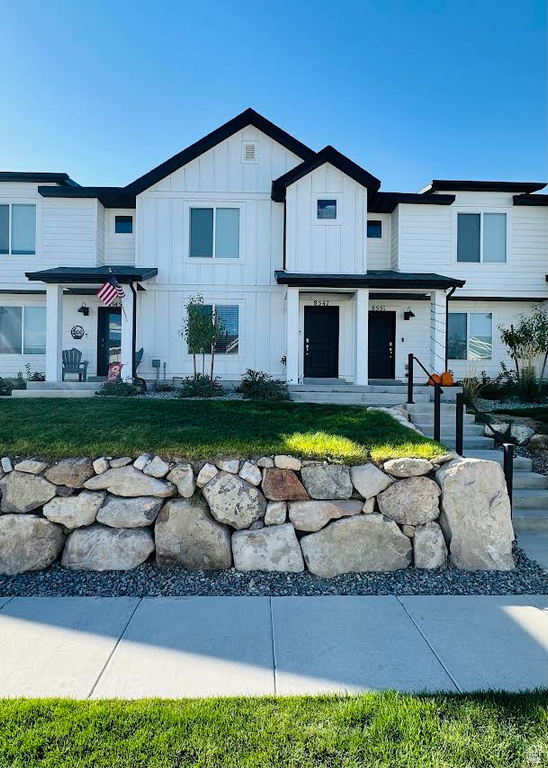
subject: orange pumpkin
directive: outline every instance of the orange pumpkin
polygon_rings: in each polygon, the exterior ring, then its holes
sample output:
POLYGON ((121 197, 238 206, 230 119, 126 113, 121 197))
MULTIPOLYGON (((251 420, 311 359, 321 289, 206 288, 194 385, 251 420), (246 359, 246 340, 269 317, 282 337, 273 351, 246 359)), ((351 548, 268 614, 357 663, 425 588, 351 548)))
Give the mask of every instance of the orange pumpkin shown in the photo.
POLYGON ((446 371, 441 374, 441 382, 442 386, 446 386, 449 387, 454 385, 454 379, 453 375, 450 371, 446 371))
POLYGON ((431 374, 428 380, 428 385, 433 386, 436 384, 441 384, 441 376, 437 374, 431 374))

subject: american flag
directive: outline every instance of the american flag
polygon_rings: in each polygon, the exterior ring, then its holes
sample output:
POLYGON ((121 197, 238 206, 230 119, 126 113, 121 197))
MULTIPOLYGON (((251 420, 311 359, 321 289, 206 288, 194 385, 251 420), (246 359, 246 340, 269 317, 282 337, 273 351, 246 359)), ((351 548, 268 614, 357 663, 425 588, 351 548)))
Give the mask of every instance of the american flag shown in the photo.
POLYGON ((111 275, 105 283, 100 288, 96 295, 106 306, 110 306, 116 299, 120 299, 124 297, 125 293, 123 289, 116 279, 114 275, 111 275))

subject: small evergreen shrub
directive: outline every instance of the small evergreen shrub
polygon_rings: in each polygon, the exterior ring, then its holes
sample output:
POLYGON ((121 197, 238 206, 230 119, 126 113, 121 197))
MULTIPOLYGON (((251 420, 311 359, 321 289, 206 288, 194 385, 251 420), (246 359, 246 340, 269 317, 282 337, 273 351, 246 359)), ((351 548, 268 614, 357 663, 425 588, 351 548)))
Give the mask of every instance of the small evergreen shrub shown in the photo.
POLYGON ((289 400, 289 394, 287 385, 284 381, 275 379, 264 372, 247 369, 242 380, 236 390, 243 395, 245 399, 249 399, 265 401, 282 401, 289 400))
POLYGON ((178 397, 183 398, 209 398, 222 396, 224 393, 223 387, 217 379, 212 379, 209 375, 198 373, 194 375, 183 379, 181 387, 178 393, 178 397))
POLYGON ((133 397, 142 394, 144 391, 143 383, 139 380, 129 378, 124 380, 121 379, 114 382, 109 382, 105 381, 97 394, 100 396, 119 397, 133 397))

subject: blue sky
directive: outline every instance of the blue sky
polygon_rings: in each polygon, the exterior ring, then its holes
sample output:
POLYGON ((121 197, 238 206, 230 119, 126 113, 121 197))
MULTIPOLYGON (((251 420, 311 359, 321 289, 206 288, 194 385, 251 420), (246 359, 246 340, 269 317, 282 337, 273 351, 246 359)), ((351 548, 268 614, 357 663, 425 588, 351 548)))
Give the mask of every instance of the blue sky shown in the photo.
POLYGON ((546 51, 546 13, 544 0, 292 0, 203 0, 199 3, 184 0, 93 0, 0 0, 0 170, 66 171, 81 184, 125 185, 250 105, 316 150, 330 143, 381 179, 383 190, 414 191, 434 178, 547 180, 546 51))

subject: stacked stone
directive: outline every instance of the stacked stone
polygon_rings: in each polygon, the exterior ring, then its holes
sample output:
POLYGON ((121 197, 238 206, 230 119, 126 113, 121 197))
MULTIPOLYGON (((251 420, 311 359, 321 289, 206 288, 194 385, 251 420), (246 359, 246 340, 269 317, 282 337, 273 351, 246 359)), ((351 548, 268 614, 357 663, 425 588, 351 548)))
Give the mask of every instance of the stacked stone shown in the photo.
POLYGON ((408 568, 437 569, 446 567, 448 560, 456 567, 468 570, 513 569, 510 506, 501 467, 495 462, 446 456, 435 464, 419 457, 388 460, 380 467, 371 462, 352 467, 325 462, 301 460, 289 455, 264 456, 258 460, 242 460, 231 457, 205 463, 170 462, 145 453, 137 458, 70 458, 51 465, 35 458, 14 464, 5 456, 0 474, 0 573, 13 574, 46 568, 59 558, 66 569, 95 571, 132 569, 146 561, 154 553, 158 566, 178 565, 193 570, 229 569, 298 572, 306 569, 324 579, 348 572, 391 571, 408 568))

